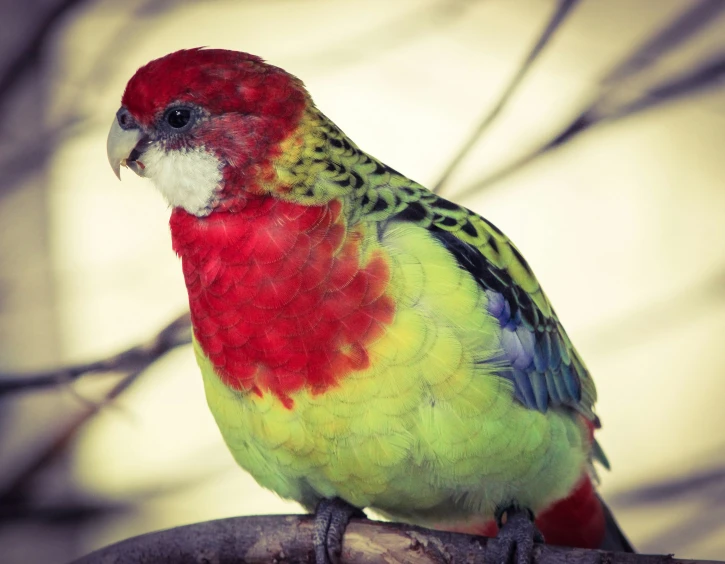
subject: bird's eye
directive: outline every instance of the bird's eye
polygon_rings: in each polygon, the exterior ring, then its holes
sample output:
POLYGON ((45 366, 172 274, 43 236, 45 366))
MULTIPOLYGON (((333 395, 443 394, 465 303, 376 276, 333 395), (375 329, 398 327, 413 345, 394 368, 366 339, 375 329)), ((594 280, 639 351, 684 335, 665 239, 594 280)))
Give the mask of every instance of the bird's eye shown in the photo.
POLYGON ((192 120, 193 115, 191 109, 182 107, 178 107, 176 108, 172 108, 167 111, 164 117, 165 122, 172 128, 176 130, 185 130, 192 120))

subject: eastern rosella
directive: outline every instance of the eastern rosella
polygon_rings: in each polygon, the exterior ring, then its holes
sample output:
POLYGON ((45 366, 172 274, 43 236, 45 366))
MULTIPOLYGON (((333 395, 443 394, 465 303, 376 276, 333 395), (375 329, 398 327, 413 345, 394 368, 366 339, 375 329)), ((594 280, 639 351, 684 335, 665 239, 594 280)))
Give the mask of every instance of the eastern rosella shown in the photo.
MULTIPOLYGON (((525 259, 502 232, 478 214, 438 196, 362 151, 316 107, 300 80, 250 54, 214 49, 190 49, 173 53, 141 67, 127 85, 108 138, 109 161, 118 176, 121 164, 152 180, 173 208, 170 221, 174 251, 180 256, 189 297, 195 352, 202 372, 208 404, 235 459, 262 485, 323 515, 321 528, 344 526, 354 509, 371 508, 393 519, 434 528, 495 534, 504 516, 532 515, 548 543, 585 547, 631 549, 592 486, 592 461, 606 461, 592 434, 600 424, 594 412, 595 385, 525 259)), ((528 520, 532 533, 511 536, 522 547, 538 533, 528 520)), ((323 538, 317 559, 328 558, 323 538)))

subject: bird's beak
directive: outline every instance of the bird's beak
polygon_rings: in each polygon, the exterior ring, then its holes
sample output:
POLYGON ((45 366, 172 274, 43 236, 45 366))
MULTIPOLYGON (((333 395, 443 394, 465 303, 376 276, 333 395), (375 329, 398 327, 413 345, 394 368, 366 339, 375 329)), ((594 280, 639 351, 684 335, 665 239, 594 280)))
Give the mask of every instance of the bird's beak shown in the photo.
POLYGON ((107 139, 107 154, 109 162, 116 176, 120 179, 120 167, 124 166, 133 169, 138 175, 140 163, 135 162, 140 154, 139 147, 143 145, 146 139, 141 129, 136 127, 125 129, 120 126, 117 117, 114 117, 107 139))

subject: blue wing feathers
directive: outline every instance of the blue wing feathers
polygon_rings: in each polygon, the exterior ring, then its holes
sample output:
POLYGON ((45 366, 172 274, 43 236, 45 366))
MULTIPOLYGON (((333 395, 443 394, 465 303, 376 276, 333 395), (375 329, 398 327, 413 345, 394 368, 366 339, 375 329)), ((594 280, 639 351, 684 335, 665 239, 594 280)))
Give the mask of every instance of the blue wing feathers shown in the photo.
POLYGON ((586 370, 574 352, 569 350, 569 344, 556 317, 544 315, 535 304, 531 296, 516 284, 506 270, 498 268, 487 260, 478 248, 461 240, 453 233, 431 226, 431 232, 455 257, 460 267, 468 271, 486 293, 488 299, 487 310, 499 323, 502 354, 495 359, 496 364, 504 364, 499 374, 513 382, 515 397, 528 408, 546 412, 550 406, 566 405, 578 409, 583 408, 590 413, 590 406, 581 406, 582 391, 580 378, 586 376, 586 370))
POLYGON ((564 403, 564 399, 566 395, 562 396, 561 392, 560 392, 556 376, 556 371, 550 370, 545 372, 546 384, 549 395, 553 404, 559 404, 564 403))
MULTIPOLYGON (((525 406, 534 409, 536 409, 537 404, 532 383, 527 372, 515 368, 512 372, 515 386, 515 395, 525 406)), ((504 376, 508 376, 508 373, 503 373, 504 376)))
POLYGON ((530 372, 530 378, 532 385, 536 402, 536 408, 542 412, 546 412, 549 405, 549 395, 547 387, 545 375, 542 372, 536 371, 534 372, 530 372))

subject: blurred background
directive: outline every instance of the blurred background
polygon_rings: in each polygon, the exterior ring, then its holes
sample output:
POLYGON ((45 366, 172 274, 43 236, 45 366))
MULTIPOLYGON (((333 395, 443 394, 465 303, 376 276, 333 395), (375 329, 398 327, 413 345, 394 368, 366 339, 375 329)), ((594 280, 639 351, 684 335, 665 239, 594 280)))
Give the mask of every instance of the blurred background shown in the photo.
POLYGON ((725 7, 723 0, 279 0, 193 1, 155 0, 5 0, 0 3, 0 523, 0 560, 4 563, 61 563, 120 539, 161 528, 234 515, 301 512, 299 507, 263 490, 233 463, 207 409, 198 372, 179 322, 160 342, 153 337, 187 308, 180 266, 170 247, 167 205, 149 184, 128 172, 119 184, 106 161, 105 139, 126 82, 143 63, 182 47, 211 46, 252 52, 302 78, 320 107, 364 149, 414 179, 485 215, 512 237, 532 265, 598 384, 602 442, 613 468, 602 474, 602 492, 638 550, 690 558, 725 559, 725 157, 725 7), (107 358, 142 342, 148 347, 74 381, 58 368, 107 358), (23 385, 46 376, 51 386, 23 385))

